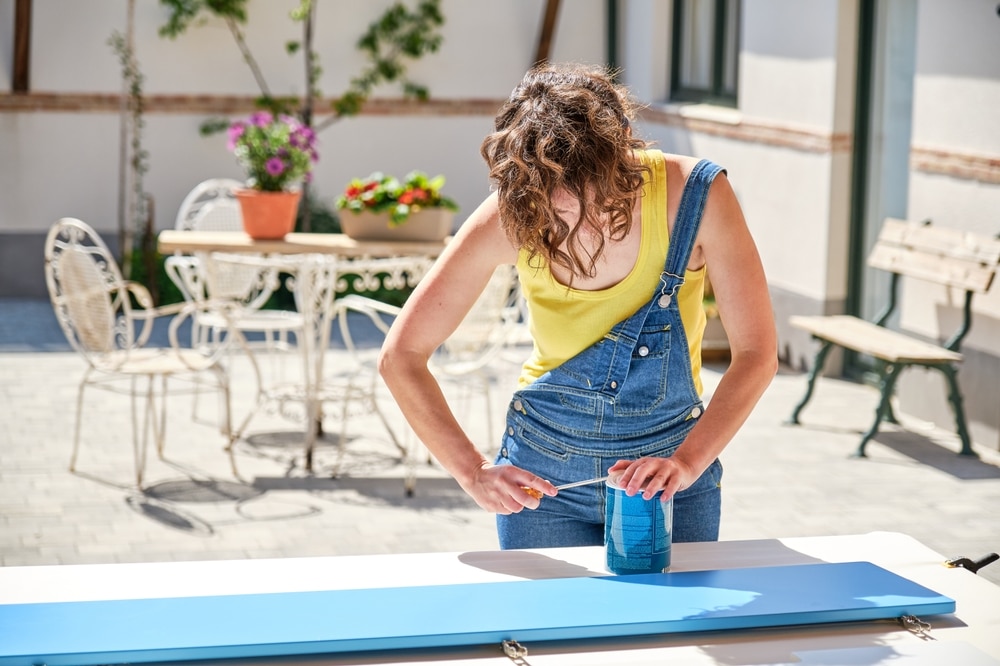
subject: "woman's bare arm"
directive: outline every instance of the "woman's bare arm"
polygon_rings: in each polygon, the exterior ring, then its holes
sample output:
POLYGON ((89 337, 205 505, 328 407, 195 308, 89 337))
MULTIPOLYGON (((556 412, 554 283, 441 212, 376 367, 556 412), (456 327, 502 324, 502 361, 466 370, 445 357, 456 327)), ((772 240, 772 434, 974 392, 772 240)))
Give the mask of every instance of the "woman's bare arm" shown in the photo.
POLYGON ((482 292, 497 266, 516 263, 517 253, 499 227, 496 195, 490 197, 474 211, 412 294, 388 333, 379 358, 379 370, 405 417, 417 436, 437 460, 484 509, 500 513, 516 512, 525 507, 537 508, 539 500, 523 490, 523 486, 537 488, 549 494, 556 493, 551 485, 528 472, 512 466, 494 467, 475 446, 455 418, 437 381, 428 368, 428 361, 436 348, 453 333, 482 292))
POLYGON ((709 270, 721 318, 730 342, 731 362, 714 393, 709 405, 676 453, 669 459, 646 458, 631 462, 619 461, 612 470, 624 469, 623 481, 631 495, 645 486, 647 498, 662 489, 668 497, 693 483, 730 442, 751 412, 777 370, 777 339, 768 288, 759 255, 734 192, 725 174, 719 174, 711 187, 698 236, 692 264, 703 259, 709 270))

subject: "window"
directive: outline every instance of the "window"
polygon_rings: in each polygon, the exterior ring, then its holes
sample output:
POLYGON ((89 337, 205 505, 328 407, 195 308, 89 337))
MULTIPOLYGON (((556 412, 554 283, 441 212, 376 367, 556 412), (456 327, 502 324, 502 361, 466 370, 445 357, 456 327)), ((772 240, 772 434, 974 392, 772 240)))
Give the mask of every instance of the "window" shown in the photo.
POLYGON ((671 99, 677 101, 697 101, 735 106, 737 90, 737 66, 739 50, 739 30, 740 0, 674 0, 674 10, 672 34, 672 74, 671 99))

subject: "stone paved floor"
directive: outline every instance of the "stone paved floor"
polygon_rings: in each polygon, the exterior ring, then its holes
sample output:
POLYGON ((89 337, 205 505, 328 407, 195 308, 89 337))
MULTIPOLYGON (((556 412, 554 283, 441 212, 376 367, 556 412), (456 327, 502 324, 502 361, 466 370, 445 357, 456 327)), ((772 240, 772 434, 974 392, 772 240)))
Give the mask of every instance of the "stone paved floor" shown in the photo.
MULTIPOLYGON (((240 478, 233 476, 217 428, 204 422, 215 414, 216 402, 208 395, 199 401, 201 418, 194 419, 189 395, 170 401, 166 461, 151 454, 144 491, 134 489, 127 397, 96 391, 88 394, 78 471, 68 472, 76 389, 85 364, 66 348, 46 304, 0 300, 0 565, 19 565, 273 557, 489 549, 497 547, 492 517, 478 509, 437 466, 427 464, 421 451, 404 463, 379 422, 370 415, 351 415, 346 448, 340 449, 336 432, 328 432, 319 446, 315 473, 307 474, 301 466, 301 422, 259 409, 235 452, 240 478), (406 496, 403 479, 413 469, 418 477, 414 496, 406 496), (341 475, 330 476, 342 451, 341 475)), ((876 389, 832 379, 822 381, 798 428, 782 425, 804 389, 804 375, 786 370, 778 375, 748 422, 724 454, 723 540, 897 531, 911 535, 946 556, 977 557, 1000 550, 1000 453, 978 445, 979 459, 959 457, 957 437, 903 415, 905 430, 889 426, 869 446, 867 459, 850 458, 878 400, 876 389)), ((499 377, 492 401, 495 415, 503 414, 518 348, 496 363, 499 377)), ((247 414, 253 398, 245 361, 233 360, 235 412, 247 414)), ((488 449, 483 403, 472 398, 459 415, 488 449)), ((722 366, 706 369, 707 393, 718 383, 722 366)), ((980 571, 983 576, 1000 583, 999 562, 980 571)), ((384 402, 394 426, 402 432, 400 417, 387 398, 384 402)), ((343 363, 343 352, 332 350, 329 363, 343 363)), ((326 428, 337 431, 337 419, 330 418, 326 428)))

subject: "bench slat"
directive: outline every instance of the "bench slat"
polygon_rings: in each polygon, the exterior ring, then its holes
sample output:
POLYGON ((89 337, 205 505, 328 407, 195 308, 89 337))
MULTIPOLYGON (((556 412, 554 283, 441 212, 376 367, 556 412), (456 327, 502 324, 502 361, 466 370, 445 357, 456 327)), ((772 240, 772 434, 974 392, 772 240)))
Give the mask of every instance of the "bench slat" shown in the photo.
POLYGON ((891 244, 909 247, 937 254, 976 261, 983 264, 1000 264, 1000 239, 968 231, 936 226, 932 224, 920 224, 888 217, 884 222, 879 238, 891 244))
POLYGON ((888 246, 879 242, 873 249, 868 262, 872 267, 918 279, 984 294, 990 287, 995 274, 995 267, 984 266, 975 261, 937 255, 909 248, 888 246))
POLYGON ((889 362, 915 363, 934 363, 957 362, 962 361, 962 355, 940 346, 914 339, 908 335, 888 329, 849 315, 815 316, 796 316, 791 316, 789 321, 791 325, 807 331, 814 336, 852 350, 870 355, 889 362))
POLYGON ((869 257, 869 266, 911 277, 984 294, 990 287, 1000 260, 1000 240, 969 232, 912 223, 890 218, 885 221, 878 240, 869 257))

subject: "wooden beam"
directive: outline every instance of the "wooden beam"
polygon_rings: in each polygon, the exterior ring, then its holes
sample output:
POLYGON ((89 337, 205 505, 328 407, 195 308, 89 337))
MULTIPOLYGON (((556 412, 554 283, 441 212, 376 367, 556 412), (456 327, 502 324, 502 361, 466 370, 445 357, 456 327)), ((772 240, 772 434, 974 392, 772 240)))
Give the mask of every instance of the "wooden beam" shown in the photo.
POLYGON ((19 93, 29 92, 30 86, 30 45, 32 0, 16 0, 14 24, 14 51, 12 85, 12 92, 19 93))
POLYGON ((534 64, 537 64, 548 60, 550 54, 552 42, 554 41, 555 29, 559 10, 560 0, 546 0, 545 11, 542 28, 539 38, 534 64))

